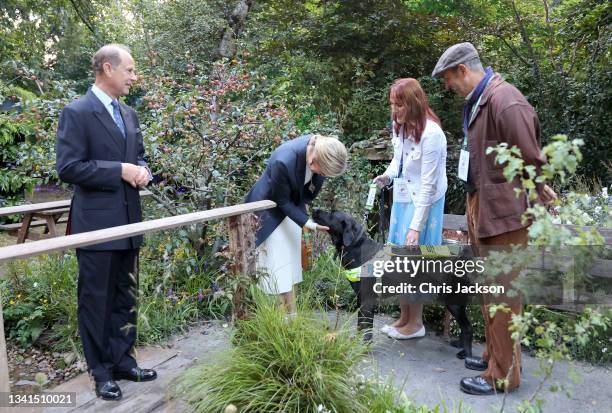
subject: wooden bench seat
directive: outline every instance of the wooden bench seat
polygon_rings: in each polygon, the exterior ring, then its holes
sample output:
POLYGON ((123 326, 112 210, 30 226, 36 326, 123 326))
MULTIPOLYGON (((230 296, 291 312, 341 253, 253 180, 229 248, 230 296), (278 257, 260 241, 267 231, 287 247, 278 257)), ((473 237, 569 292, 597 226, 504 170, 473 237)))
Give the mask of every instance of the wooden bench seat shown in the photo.
MULTIPOLYGON (((13 232, 18 231, 21 227, 23 223, 13 223, 11 224, 0 224, 0 231, 13 232)), ((38 227, 47 225, 47 222, 44 220, 37 220, 30 223, 30 228, 34 227, 38 227)), ((66 223, 69 217, 61 217, 58 221, 58 223, 66 223)))

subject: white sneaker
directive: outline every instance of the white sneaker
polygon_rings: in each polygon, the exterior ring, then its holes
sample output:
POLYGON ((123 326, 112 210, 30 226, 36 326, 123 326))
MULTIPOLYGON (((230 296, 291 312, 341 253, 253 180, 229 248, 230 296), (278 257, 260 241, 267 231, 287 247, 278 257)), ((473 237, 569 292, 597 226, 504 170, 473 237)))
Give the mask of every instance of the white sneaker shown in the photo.
POLYGON ((380 330, 382 333, 387 334, 396 328, 390 325, 384 325, 380 330))
POLYGON ((413 334, 405 335, 399 332, 398 330, 394 329, 388 333, 387 333, 389 337, 399 340, 403 340, 423 337, 426 335, 426 331, 424 325, 423 327, 414 333, 413 334))

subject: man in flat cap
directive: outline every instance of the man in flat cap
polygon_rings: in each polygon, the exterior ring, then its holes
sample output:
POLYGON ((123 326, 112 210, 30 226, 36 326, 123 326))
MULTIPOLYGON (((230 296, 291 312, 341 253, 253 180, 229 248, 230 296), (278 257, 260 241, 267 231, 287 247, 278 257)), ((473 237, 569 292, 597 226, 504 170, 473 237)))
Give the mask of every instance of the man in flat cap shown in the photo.
MULTIPOLYGON (((496 164, 494 155, 486 155, 486 149, 506 142, 509 147, 516 146, 520 149, 525 164, 535 166, 538 175, 545 160, 541 154, 539 120, 533 108, 519 91, 489 67, 485 70, 482 65, 477 51, 471 43, 466 42, 451 46, 442 54, 431 75, 442 78, 447 89, 451 89, 466 99, 463 114, 463 142, 457 175, 464 183, 467 194, 466 211, 470 244, 474 245, 482 251, 488 247, 503 248, 512 245, 527 245, 528 237, 527 224, 522 222, 522 216, 529 204, 524 190, 518 198, 514 189, 520 186, 520 181, 507 182, 503 174, 504 165, 496 164)), ((521 354, 519 345, 513 342, 509 328, 512 314, 499 311, 491 318, 487 298, 483 298, 483 312, 487 345, 482 358, 469 357, 464 361, 467 368, 484 372, 480 376, 463 378, 460 383, 461 390, 469 394, 482 395, 495 394, 498 390, 511 391, 520 385, 521 354)), ((548 186, 540 184, 538 188, 539 202, 547 203, 556 198, 556 194, 548 186)), ((523 308, 519 298, 509 304, 512 313, 520 314, 523 308)))

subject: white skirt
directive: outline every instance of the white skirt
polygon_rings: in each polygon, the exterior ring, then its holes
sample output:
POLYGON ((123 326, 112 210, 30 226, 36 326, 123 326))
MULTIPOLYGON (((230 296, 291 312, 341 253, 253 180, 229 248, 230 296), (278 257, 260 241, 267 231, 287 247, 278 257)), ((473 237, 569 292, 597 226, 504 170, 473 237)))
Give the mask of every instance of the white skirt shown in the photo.
POLYGON ((266 294, 276 294, 285 293, 291 291, 294 285, 302 282, 301 247, 301 241, 302 229, 293 221, 289 217, 285 217, 279 225, 261 245, 257 249, 258 258, 257 263, 257 270, 262 273, 258 285, 266 294))

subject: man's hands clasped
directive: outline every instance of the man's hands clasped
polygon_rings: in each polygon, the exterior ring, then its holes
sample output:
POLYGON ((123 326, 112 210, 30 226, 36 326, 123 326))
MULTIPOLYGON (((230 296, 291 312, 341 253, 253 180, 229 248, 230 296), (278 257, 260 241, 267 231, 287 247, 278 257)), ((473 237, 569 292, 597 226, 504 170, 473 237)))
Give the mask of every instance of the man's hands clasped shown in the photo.
POLYGON ((143 187, 147 185, 150 179, 149 172, 145 167, 140 166, 129 163, 121 163, 122 175, 122 179, 129 183, 133 188, 143 187))

